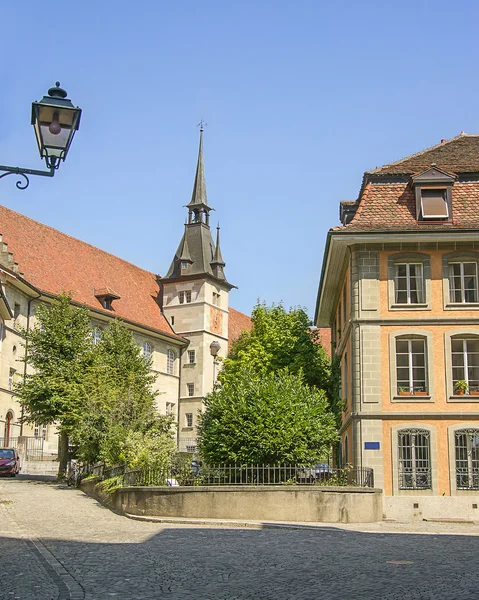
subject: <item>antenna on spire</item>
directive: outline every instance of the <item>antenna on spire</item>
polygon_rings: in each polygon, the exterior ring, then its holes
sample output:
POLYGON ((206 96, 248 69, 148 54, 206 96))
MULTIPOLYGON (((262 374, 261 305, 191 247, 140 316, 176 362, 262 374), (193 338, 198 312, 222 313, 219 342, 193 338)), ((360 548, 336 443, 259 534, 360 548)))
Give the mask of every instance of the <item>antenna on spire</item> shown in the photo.
POLYGON ((201 134, 204 130, 204 127, 208 125, 207 123, 202 120, 200 120, 200 121, 197 125, 200 129, 201 134))

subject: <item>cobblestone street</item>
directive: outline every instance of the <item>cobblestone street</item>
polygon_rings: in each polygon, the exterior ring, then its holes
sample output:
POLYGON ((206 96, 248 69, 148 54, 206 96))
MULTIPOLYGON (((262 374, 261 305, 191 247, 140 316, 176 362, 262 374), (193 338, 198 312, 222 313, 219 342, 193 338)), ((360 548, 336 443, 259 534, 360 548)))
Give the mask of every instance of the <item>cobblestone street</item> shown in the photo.
POLYGON ((54 483, 24 479, 4 480, 0 481, 0 600, 107 599, 138 600, 142 599, 279 600, 286 599, 457 600, 478 598, 479 584, 479 527, 471 525, 420 524, 410 533, 412 526, 383 524, 330 527, 322 526, 301 529, 233 528, 138 522, 113 513, 82 493, 54 483))

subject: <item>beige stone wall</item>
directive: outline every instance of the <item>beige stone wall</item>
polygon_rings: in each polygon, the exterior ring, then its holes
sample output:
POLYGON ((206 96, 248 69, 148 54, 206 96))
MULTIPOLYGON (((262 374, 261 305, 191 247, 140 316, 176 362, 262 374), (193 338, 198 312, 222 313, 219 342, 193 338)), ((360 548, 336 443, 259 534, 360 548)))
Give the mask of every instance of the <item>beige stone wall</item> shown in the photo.
POLYGON ((320 488, 313 486, 283 486, 189 487, 146 487, 122 488, 110 499, 100 494, 95 485, 95 479, 81 483, 85 492, 98 497, 103 501, 109 503, 122 513, 145 516, 191 518, 260 520, 275 521, 347 523, 374 522, 382 519, 382 497, 379 490, 368 489, 320 488))

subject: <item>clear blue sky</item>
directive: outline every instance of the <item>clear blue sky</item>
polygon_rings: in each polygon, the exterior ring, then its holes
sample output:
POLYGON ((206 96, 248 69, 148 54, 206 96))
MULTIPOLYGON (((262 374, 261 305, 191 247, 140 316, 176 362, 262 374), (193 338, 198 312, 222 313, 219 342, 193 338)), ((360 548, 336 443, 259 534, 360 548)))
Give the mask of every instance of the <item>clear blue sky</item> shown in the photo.
POLYGON ((33 177, 28 191, 16 191, 13 176, 0 181, 0 203, 155 272, 165 274, 180 238, 194 177, 200 118, 208 123, 205 133, 205 164, 209 203, 214 207, 213 225, 220 221, 227 277, 240 288, 229 295, 232 306, 249 313, 256 300, 306 306, 312 317, 327 229, 338 224, 339 200, 356 198, 364 171, 392 161, 466 131, 479 132, 478 23, 479 5, 471 0, 391 3, 382 1, 340 2, 267 0, 215 1, 107 0, 42 4, 32 0, 2 3, 2 93, 0 99, 0 164, 41 168, 30 120, 30 107, 58 78, 75 104, 83 107, 82 123, 69 156, 53 180, 33 177))

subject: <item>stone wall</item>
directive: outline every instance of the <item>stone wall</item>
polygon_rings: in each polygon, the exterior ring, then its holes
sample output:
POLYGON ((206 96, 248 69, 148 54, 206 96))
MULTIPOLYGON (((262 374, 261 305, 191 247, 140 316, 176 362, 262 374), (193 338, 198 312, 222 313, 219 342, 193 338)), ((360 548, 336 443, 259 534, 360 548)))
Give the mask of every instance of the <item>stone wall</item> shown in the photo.
POLYGON ((121 513, 144 516, 187 518, 226 519, 235 519, 261 521, 319 522, 337 523, 374 522, 382 519, 382 491, 377 489, 306 486, 257 486, 187 487, 128 487, 117 490, 112 497, 108 498, 98 490, 94 478, 81 483, 82 490, 121 513))

